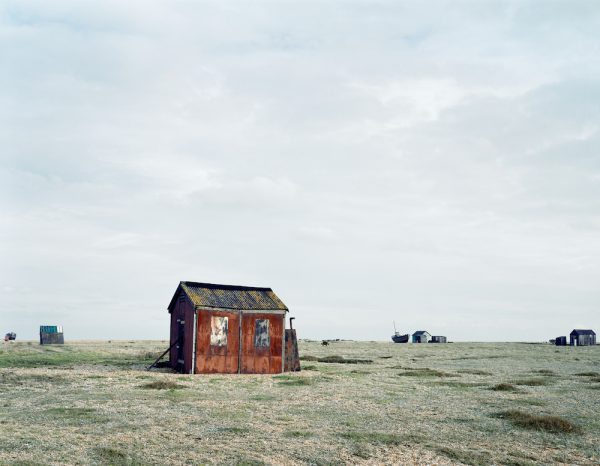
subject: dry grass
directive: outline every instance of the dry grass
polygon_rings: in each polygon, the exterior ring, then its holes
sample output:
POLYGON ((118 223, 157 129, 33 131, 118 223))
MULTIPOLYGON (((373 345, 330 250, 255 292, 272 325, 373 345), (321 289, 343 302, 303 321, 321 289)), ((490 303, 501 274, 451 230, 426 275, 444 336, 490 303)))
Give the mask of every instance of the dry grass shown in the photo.
POLYGON ((535 387, 551 385, 552 381, 546 378, 531 378, 529 379, 525 379, 517 380, 513 382, 516 385, 535 387))
POLYGON ((175 382, 168 380, 159 380, 151 382, 141 385, 141 388, 147 389, 164 390, 175 389, 179 389, 184 388, 184 386, 175 382))
POLYGON ((558 416, 542 415, 535 415, 517 410, 507 410, 497 414, 497 416, 503 419, 507 419, 515 425, 526 429, 541 430, 554 433, 578 433, 582 430, 576 425, 566 419, 558 416))
POLYGON ((491 388, 491 390, 496 391, 504 391, 515 392, 520 390, 515 386, 515 385, 507 383, 499 383, 491 388))
POLYGON ((145 371, 148 359, 166 348, 167 342, 111 342, 77 342, 49 349, 25 342, 0 346, 0 464, 113 464, 117 465, 252 464, 283 465, 308 464, 488 464, 528 466, 534 464, 600 465, 598 450, 600 398, 593 382, 600 367, 600 348, 583 347, 558 353, 549 345, 455 343, 451 345, 396 345, 392 343, 336 342, 334 350, 317 342, 300 341, 300 353, 312 369, 296 373, 274 375, 176 375, 165 369, 145 371), (547 419, 546 414, 578 424, 572 432, 561 430, 561 424, 547 419), (520 409, 535 419, 509 418, 506 413, 520 409), (339 361, 372 360, 368 365, 339 361), (546 380, 545 384, 526 385, 530 380, 546 380), (490 414, 503 412, 503 421, 490 414))
POLYGON ((408 370, 404 372, 398 374, 399 376, 412 377, 459 377, 459 375, 428 368, 407 368, 408 370))

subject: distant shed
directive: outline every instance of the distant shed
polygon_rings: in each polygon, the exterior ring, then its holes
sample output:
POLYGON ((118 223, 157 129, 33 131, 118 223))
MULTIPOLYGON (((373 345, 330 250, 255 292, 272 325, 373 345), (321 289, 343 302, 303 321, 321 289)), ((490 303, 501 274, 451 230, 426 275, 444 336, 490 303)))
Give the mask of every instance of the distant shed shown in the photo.
POLYGON ((428 342, 431 343, 447 343, 447 337, 445 336, 432 336, 430 341, 428 342))
POLYGON ((170 333, 171 348, 170 353, 171 367, 179 372, 187 373, 282 373, 287 365, 290 370, 300 370, 295 330, 285 330, 285 320, 288 308, 270 288, 265 288, 214 284, 182 281, 178 286, 168 307, 171 316, 170 333), (286 355, 286 345, 290 354, 286 355))
POLYGON ((567 337, 565 336, 560 336, 555 338, 554 343, 557 346, 567 346, 567 337))
POLYGON ((574 329, 570 334, 570 346, 585 346, 596 345, 596 334, 593 330, 587 329, 574 329))
POLYGON ((64 335, 62 326, 48 325, 40 326, 40 345, 57 344, 64 344, 64 335))
POLYGON ((412 334, 412 342, 415 343, 426 343, 430 341, 431 337, 430 333, 426 331, 419 330, 412 334))

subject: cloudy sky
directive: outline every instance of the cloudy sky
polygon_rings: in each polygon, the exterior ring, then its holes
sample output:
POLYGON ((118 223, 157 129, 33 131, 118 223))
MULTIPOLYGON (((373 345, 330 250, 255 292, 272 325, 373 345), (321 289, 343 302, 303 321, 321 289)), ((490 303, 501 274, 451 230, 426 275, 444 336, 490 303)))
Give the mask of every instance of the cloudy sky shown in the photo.
POLYGON ((7 0, 0 4, 0 332, 15 330, 21 338, 33 339, 40 324, 63 324, 66 338, 168 338, 168 302, 180 280, 272 287, 292 311, 301 338, 340 338, 389 340, 394 322, 402 333, 422 329, 457 340, 545 340, 579 327, 600 329, 600 4, 596 1, 435 2, 367 1, 179 2, 157 1, 74 2, 7 0))

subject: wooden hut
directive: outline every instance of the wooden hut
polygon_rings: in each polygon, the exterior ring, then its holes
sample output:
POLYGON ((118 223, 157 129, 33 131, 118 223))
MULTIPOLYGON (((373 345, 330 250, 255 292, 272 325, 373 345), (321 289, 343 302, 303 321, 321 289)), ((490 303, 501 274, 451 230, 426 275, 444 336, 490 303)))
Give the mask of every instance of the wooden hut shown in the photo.
POLYGON ((447 343, 447 337, 445 336, 432 336, 430 341, 428 342, 431 343, 447 343))
POLYGON ((430 333, 426 331, 419 330, 412 334, 412 342, 415 343, 426 343, 430 341, 431 337, 430 333))
POLYGON ((63 330, 62 326, 50 325, 44 325, 40 327, 40 345, 57 344, 64 344, 64 337, 63 330))
POLYGON ((294 330, 285 330, 287 307, 270 288, 223 285, 182 281, 178 286, 168 307, 171 316, 170 333, 170 366, 181 373, 282 373, 287 365, 290 370, 299 370, 296 335, 294 330), (290 354, 286 355, 286 345, 290 354))
POLYGON ((596 334, 593 330, 585 329, 574 329, 570 334, 570 346, 583 346, 596 345, 596 334))
POLYGON ((566 346, 567 344, 567 337, 565 336, 559 336, 554 339, 554 344, 557 346, 566 346))

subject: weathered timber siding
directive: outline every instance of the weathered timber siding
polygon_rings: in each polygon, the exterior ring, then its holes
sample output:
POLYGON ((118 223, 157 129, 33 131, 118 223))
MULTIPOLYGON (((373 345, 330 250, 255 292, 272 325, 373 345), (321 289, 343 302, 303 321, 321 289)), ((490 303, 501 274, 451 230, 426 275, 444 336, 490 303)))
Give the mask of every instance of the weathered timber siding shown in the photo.
POLYGON ((296 333, 296 329, 285 329, 285 358, 284 371, 300 371, 300 364, 298 348, 296 333))
POLYGON ((197 317, 196 369, 195 373, 237 373, 239 368, 239 341, 240 319, 240 311, 198 310, 197 317), (227 342, 223 346, 211 345, 211 319, 214 317, 226 317, 228 322, 228 326, 226 338, 227 342))
POLYGON ((242 312, 242 338, 241 361, 241 373, 278 373, 282 372, 283 366, 282 353, 283 347, 284 315, 267 313, 246 313, 242 312), (269 347, 255 347, 255 341, 256 321, 260 319, 269 321, 269 347))
MULTIPOLYGON (((179 333, 179 325, 178 320, 184 320, 184 330, 183 357, 184 361, 183 370, 184 373, 189 373, 192 368, 193 326, 194 314, 194 310, 192 305, 185 295, 181 294, 182 299, 178 299, 174 309, 171 313, 171 321, 170 344, 172 344, 177 340, 179 333)), ((173 369, 177 370, 178 364, 178 350, 177 345, 170 350, 170 362, 173 369)))

